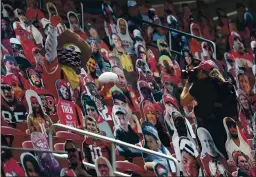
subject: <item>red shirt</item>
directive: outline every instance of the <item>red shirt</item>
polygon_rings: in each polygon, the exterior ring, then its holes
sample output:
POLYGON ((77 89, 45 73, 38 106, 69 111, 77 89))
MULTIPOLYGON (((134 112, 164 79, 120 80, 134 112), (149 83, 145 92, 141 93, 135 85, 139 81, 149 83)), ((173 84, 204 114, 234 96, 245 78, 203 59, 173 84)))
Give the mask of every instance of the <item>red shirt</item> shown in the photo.
POLYGON ((44 18, 44 14, 39 10, 41 9, 35 8, 36 9, 29 8, 28 7, 26 11, 26 15, 28 19, 29 21, 30 19, 30 21, 34 19, 35 15, 38 15, 37 19, 40 20, 43 18, 44 18))
POLYGON ((94 164, 96 159, 101 156, 102 156, 110 160, 110 144, 101 140, 94 140, 90 137, 88 137, 83 143, 83 148, 84 156, 86 159, 88 163, 92 163, 94 164))
POLYGON ((4 162, 3 163, 3 168, 5 176, 25 176, 25 174, 23 170, 20 166, 20 164, 19 166, 17 162, 13 157, 8 160, 10 161, 4 162))
POLYGON ((57 107, 57 113, 59 117, 60 123, 62 124, 76 128, 79 128, 83 126, 82 123, 82 114, 80 110, 78 110, 78 106, 74 103, 71 101, 67 101, 60 98, 59 99, 57 107), (79 123, 79 118, 80 120, 80 126, 79 123))

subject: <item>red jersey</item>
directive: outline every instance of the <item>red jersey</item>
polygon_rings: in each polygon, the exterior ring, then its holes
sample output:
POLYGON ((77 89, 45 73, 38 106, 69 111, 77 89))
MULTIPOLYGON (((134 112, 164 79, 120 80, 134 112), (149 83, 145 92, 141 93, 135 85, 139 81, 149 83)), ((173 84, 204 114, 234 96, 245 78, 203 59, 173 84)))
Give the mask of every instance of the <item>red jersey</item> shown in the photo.
POLYGON ((82 114, 80 110, 78 110, 78 107, 73 102, 64 100, 63 99, 59 99, 57 106, 57 113, 60 120, 60 123, 65 125, 77 128, 80 128, 82 125, 82 114))
MULTIPOLYGON (((31 64, 35 64, 35 60, 32 51, 33 48, 36 47, 33 36, 32 32, 26 31, 28 30, 19 23, 20 22, 15 22, 16 27, 15 32, 17 38, 19 39, 23 49, 26 59, 28 59, 31 64)), ((30 24, 29 29, 30 27, 30 31, 32 31, 32 27, 30 24)))
POLYGON ((16 177, 21 176, 25 176, 25 174, 22 168, 21 167, 13 157, 11 158, 6 162, 3 162, 3 169, 5 176, 11 176, 16 177))
POLYGON ((252 67, 253 63, 253 56, 248 53, 243 54, 245 55, 240 55, 240 54, 233 50, 232 49, 231 55, 232 53, 234 57, 236 62, 237 62, 238 66, 244 67, 248 66, 246 67, 252 67))
POLYGON ((35 17, 37 14, 37 19, 40 20, 43 18, 44 18, 44 14, 39 10, 41 9, 35 8, 36 9, 29 8, 28 7, 26 11, 26 15, 28 19, 28 20, 32 21, 35 17))
POLYGON ((27 119, 26 114, 26 109, 24 105, 17 102, 19 101, 15 100, 13 103, 9 104, 2 98, 1 99, 1 118, 5 120, 6 122, 11 123, 17 123, 22 122, 27 119))
POLYGON ((139 72, 139 77, 138 81, 142 80, 147 82, 151 88, 151 89, 153 93, 153 94, 159 91, 160 91, 159 85, 158 85, 153 77, 153 76, 148 73, 139 72))
POLYGON ((102 156, 108 159, 109 160, 111 159, 110 150, 110 144, 104 141, 100 140, 94 140, 90 137, 88 137, 83 143, 83 150, 84 156, 88 163, 90 163, 94 164, 96 159, 101 156, 102 156))
POLYGON ((81 32, 77 34, 82 38, 82 39, 87 40, 88 36, 85 32, 81 32))
POLYGON ((222 157, 219 154, 216 158, 212 158, 207 152, 202 158, 201 156, 201 160, 203 167, 205 176, 217 176, 215 177, 222 176, 230 176, 228 175, 232 173, 229 172, 229 168, 226 159, 222 157))

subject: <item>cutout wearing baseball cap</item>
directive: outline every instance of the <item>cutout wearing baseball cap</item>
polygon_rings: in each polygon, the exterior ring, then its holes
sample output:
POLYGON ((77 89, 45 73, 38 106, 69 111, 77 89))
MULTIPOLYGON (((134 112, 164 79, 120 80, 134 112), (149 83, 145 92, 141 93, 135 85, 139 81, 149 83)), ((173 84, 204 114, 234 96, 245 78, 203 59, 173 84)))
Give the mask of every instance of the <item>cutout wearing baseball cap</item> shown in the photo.
POLYGON ((148 88, 151 92, 151 89, 149 85, 146 81, 141 80, 141 81, 138 82, 138 88, 142 89, 143 88, 148 88))
POLYGON ((233 33, 232 31, 229 37, 229 42, 230 48, 233 48, 234 42, 237 38, 241 41, 242 41, 241 37, 238 33, 233 31, 233 33))
POLYGON ((117 100, 121 100, 122 102, 127 103, 126 97, 125 96, 123 92, 116 86, 112 87, 110 91, 112 98, 112 100, 117 99, 117 100))
POLYGON ((235 58, 231 53, 227 52, 224 54, 224 56, 226 61, 230 63, 231 63, 235 62, 235 58))
POLYGON ((205 61, 202 61, 196 68, 195 66, 193 70, 197 70, 198 69, 206 72, 209 73, 215 68, 215 63, 214 65, 213 61, 209 60, 205 61))
POLYGON ((4 63, 8 61, 12 61, 13 63, 17 64, 17 62, 14 57, 9 55, 5 55, 4 58, 4 63))
POLYGON ((169 103, 173 104, 176 108, 179 108, 178 103, 176 99, 176 97, 175 99, 172 95, 168 94, 165 94, 164 97, 164 103, 169 103))
POLYGON ((157 129, 155 127, 153 124, 147 121, 144 121, 142 124, 142 131, 144 136, 146 135, 150 135, 154 137, 156 140, 160 140, 157 129))
POLYGON ((127 113, 123 107, 119 106, 115 106, 114 109, 114 114, 116 115, 117 114, 121 114, 119 113, 126 115, 127 113))

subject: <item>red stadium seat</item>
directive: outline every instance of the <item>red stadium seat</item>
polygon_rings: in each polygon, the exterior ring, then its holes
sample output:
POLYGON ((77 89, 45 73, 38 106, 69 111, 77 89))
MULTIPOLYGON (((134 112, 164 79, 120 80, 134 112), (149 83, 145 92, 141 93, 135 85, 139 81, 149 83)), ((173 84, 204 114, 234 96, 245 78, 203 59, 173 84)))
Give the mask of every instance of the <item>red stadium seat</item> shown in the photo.
POLYGON ((126 161, 116 161, 116 167, 117 171, 121 172, 126 173, 129 171, 130 171, 138 173, 142 173, 144 170, 144 169, 137 165, 126 161))
POLYGON ((57 132, 56 133, 56 137, 58 138, 58 142, 63 143, 67 140, 71 140, 75 142, 81 150, 82 148, 82 142, 83 142, 85 138, 81 135, 72 133, 73 132, 63 131, 59 131, 57 132))
POLYGON ((137 165, 141 167, 144 167, 144 159, 141 157, 133 157, 132 162, 137 165))
MULTIPOLYGON (((57 151, 64 151, 64 143, 58 143, 54 144, 54 150, 57 151)), ((58 161, 63 168, 66 167, 68 167, 68 161, 65 159, 57 158, 58 161)))
POLYGON ((23 121, 25 122, 17 123, 16 125, 16 129, 21 130, 19 131, 25 132, 28 127, 27 125, 27 121, 23 121))
POLYGON ((84 139, 83 137, 77 134, 72 133, 67 131, 60 131, 56 132, 56 137, 61 138, 67 140, 79 141, 83 141, 84 139))
POLYGON ((64 143, 57 143, 54 145, 54 149, 57 151, 64 151, 64 143))
POLYGON ((1 126, 1 134, 6 135, 20 136, 24 136, 25 134, 25 133, 17 129, 11 127, 5 126, 1 126))
POLYGON ((25 148, 33 148, 32 142, 30 141, 25 141, 22 143, 22 147, 25 148))

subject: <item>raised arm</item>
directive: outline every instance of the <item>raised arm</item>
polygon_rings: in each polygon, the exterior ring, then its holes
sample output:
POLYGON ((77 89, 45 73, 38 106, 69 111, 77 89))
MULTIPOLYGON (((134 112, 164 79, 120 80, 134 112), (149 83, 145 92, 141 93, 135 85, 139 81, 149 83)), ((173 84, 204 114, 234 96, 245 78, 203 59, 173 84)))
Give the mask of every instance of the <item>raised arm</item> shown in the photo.
POLYGON ((57 47, 58 43, 57 40, 57 31, 56 27, 55 27, 51 25, 50 24, 48 30, 48 34, 45 44, 46 55, 46 60, 50 63, 52 63, 57 57, 57 47))

